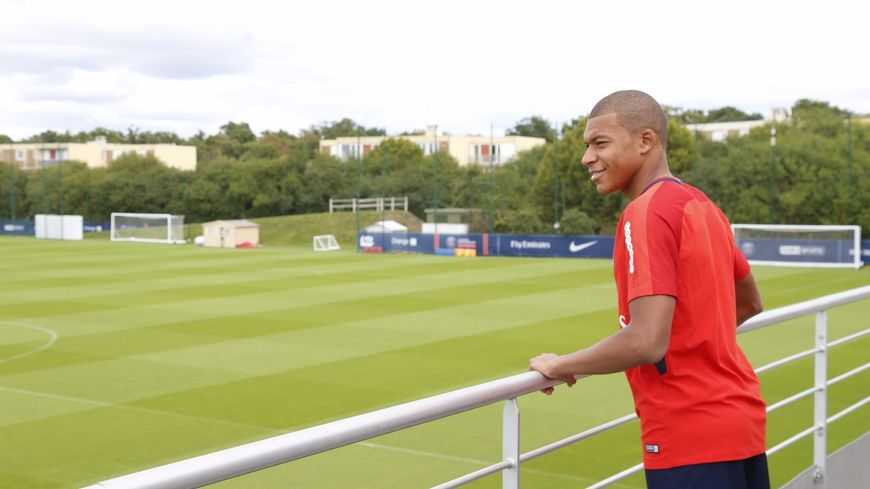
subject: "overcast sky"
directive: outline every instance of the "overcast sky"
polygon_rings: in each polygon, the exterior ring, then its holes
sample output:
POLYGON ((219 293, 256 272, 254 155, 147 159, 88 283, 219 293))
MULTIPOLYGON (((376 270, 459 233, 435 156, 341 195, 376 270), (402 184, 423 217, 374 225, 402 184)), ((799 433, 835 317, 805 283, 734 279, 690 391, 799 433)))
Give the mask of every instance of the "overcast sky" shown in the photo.
POLYGON ((211 134, 227 121, 247 121, 255 131, 285 129, 293 132, 319 122, 349 117, 367 126, 385 127, 390 133, 434 124, 451 133, 488 133, 492 122, 498 134, 526 115, 537 114, 559 123, 586 113, 599 98, 617 89, 634 88, 648 91, 663 104, 702 109, 731 105, 768 115, 771 107, 787 107, 800 97, 820 99, 862 113, 870 112, 870 64, 867 2, 830 0, 824 2, 728 1, 449 1, 231 1, 45 1, 0 0, 0 133, 19 139, 48 129, 78 131, 101 126, 116 129, 168 130, 188 137, 199 129, 211 134))

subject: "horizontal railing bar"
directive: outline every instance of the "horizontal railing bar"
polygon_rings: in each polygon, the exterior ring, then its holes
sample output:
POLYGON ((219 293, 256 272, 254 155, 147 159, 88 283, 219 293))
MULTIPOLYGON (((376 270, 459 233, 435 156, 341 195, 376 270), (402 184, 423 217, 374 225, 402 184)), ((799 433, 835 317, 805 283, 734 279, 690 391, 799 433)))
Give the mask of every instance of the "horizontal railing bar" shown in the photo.
POLYGON ((622 425, 637 419, 637 415, 633 413, 613 420, 580 433, 565 438, 522 454, 519 461, 523 462, 530 460, 590 437, 622 425))
POLYGON ((633 466, 614 475, 587 487, 587 489, 599 489, 608 486, 612 484, 628 477, 643 470, 643 463, 633 466))
POLYGON ((499 472, 512 466, 512 464, 506 461, 503 461, 483 468, 460 477, 432 487, 432 489, 449 489, 456 488, 482 478, 499 472))
POLYGON ((780 408, 797 401, 801 399, 809 396, 822 389, 812 387, 812 388, 805 390, 784 399, 767 407, 767 413, 774 412, 780 408))
POLYGON ((861 366, 830 379, 827 383, 830 386, 838 383, 848 378, 858 374, 870 368, 870 361, 861 366))
POLYGON ((784 448, 788 447, 790 445, 811 434, 815 431, 815 427, 811 427, 802 431, 769 449, 766 451, 767 455, 772 455, 784 448))
POLYGON ((870 395, 862 400, 856 403, 849 407, 842 410, 836 414, 832 416, 827 419, 827 423, 832 423, 853 412, 859 409, 866 404, 870 403, 870 395))
POLYGON ((801 352, 795 354, 767 364, 755 370, 756 374, 760 374, 769 370, 774 369, 792 362, 806 357, 811 356, 819 351, 818 349, 815 348, 801 352))
POLYGON ((128 489, 187 489, 217 482, 399 430, 442 418, 560 384, 561 381, 547 379, 537 372, 531 371, 512 376, 355 416, 250 443, 138 472, 95 484, 91 489, 123 488, 128 489))
POLYGON ((799 317, 830 309, 834 307, 850 303, 870 297, 870 286, 865 286, 782 307, 764 312, 748 320, 738 328, 738 333, 743 333, 799 317))
POLYGON ((828 347, 832 347, 836 346, 853 341, 862 337, 866 335, 870 335, 870 328, 868 328, 858 332, 838 339, 834 341, 828 342, 828 347))

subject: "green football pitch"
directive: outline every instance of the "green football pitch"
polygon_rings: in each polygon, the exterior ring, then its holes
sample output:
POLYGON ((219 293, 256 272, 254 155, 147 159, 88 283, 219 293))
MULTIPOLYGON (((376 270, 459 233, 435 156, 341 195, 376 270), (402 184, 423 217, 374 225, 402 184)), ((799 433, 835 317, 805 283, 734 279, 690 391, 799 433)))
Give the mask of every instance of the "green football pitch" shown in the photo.
MULTIPOLYGON (((317 254, 301 249, 216 250, 182 246, 143 245, 91 240, 69 243, 3 237, 0 244, 0 488, 77 488, 118 475, 524 371, 529 357, 544 351, 562 352, 587 345, 617 329, 611 263, 606 260, 493 258, 453 258, 405 255, 374 256, 343 252, 317 254)), ((479 468, 500 458, 501 404, 484 408, 215 485, 222 488, 426 488, 479 468)), ((631 412, 631 396, 622 374, 585 379, 572 388, 559 388, 551 398, 536 393, 520 399, 524 451, 631 412)), ((637 463, 641 455, 638 423, 632 423, 528 463, 521 468, 524 485, 536 488, 581 487, 637 463)), ((870 283, 870 271, 759 268, 755 270, 768 309, 870 283)), ((813 319, 809 317, 740 336, 740 342, 755 366, 812 346, 813 319)), ((762 375, 765 398, 769 404, 811 386, 812 362, 808 359, 762 375)), ((773 445, 811 424, 811 400, 807 399, 770 415, 768 445, 773 445)), ((806 440, 770 457, 773 482, 779 486, 811 462, 811 442, 806 440)), ((829 318, 830 338, 837 338, 870 326, 870 300, 831 311, 829 318)), ((829 427, 830 452, 870 430, 870 409, 865 407, 829 427)), ((863 398, 870 392, 870 372, 866 371, 830 389, 829 414, 863 398)), ((830 377, 867 362, 870 336, 832 350, 830 377)), ((470 485, 479 488, 500 487, 497 475, 470 485)), ((622 488, 643 488, 642 476, 615 485, 622 488)))

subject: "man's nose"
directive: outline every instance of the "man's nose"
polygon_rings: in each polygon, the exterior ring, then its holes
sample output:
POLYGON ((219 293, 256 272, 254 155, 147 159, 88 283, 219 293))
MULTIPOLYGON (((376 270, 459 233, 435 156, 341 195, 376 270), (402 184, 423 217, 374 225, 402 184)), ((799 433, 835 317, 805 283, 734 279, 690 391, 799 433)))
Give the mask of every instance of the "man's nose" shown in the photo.
POLYGON ((585 151, 581 160, 581 165, 588 166, 592 164, 596 161, 597 157, 591 147, 587 147, 585 151))

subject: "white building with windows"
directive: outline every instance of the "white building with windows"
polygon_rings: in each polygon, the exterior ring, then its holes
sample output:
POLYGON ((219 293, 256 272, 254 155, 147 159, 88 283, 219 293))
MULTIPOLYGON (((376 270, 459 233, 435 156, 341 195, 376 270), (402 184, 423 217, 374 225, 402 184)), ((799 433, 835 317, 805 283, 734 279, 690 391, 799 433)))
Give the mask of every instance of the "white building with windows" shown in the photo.
POLYGON ((126 154, 137 154, 141 156, 153 156, 168 166, 184 170, 195 170, 197 161, 196 147, 171 144, 121 144, 107 143, 103 137, 94 141, 85 143, 22 143, 0 144, 0 161, 16 164, 20 169, 31 170, 57 165, 68 160, 82 161, 92 168, 108 166, 112 161, 126 154))
POLYGON ((750 130, 767 124, 785 122, 790 118, 786 109, 774 109, 771 114, 770 118, 765 120, 753 120, 691 124, 687 124, 686 128, 693 132, 704 136, 713 141, 724 141, 731 137, 741 137, 749 134, 750 130))
MULTIPOLYGON (((436 152, 447 152, 457 160, 460 165, 501 165, 511 160, 516 154, 545 144, 545 139, 533 137, 515 136, 505 136, 493 137, 473 135, 460 135, 440 134, 431 127, 425 134, 393 137, 414 142, 427 156, 436 152)), ((320 152, 344 160, 355 159, 360 156, 365 156, 390 136, 364 136, 360 137, 344 137, 320 141, 320 152)))

